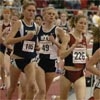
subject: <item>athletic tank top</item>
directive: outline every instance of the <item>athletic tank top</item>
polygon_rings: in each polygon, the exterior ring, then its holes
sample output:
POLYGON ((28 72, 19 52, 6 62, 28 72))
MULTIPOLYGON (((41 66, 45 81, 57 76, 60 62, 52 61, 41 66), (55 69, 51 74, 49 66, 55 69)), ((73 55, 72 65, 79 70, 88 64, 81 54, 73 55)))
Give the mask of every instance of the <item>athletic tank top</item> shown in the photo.
MULTIPOLYGON (((87 47, 86 43, 86 39, 84 35, 82 35, 83 37, 82 42, 79 43, 77 47, 75 47, 75 49, 71 52, 72 53, 68 55, 65 59, 65 64, 63 65, 68 66, 73 66, 81 68, 82 66, 84 69, 85 65, 86 60, 85 62, 86 59, 86 45, 87 47), (81 46, 85 46, 84 48, 81 46)), ((76 41, 73 35, 72 34, 68 34, 70 35, 70 40, 68 44, 68 48, 70 48, 75 42, 76 41)))
POLYGON ((62 25, 62 23, 60 23, 60 27, 62 27, 66 32, 70 32, 67 22, 66 23, 65 25, 62 25))
MULTIPOLYGON (((26 40, 19 42, 15 44, 14 45, 14 52, 13 53, 18 56, 25 58, 28 58, 26 59, 30 58, 29 59, 31 58, 34 58, 37 54, 36 55, 35 47, 36 43, 37 35, 34 35, 32 39, 30 40, 26 40)), ((29 33, 28 32, 28 31, 32 31, 36 30, 36 24, 34 23, 33 22, 32 26, 27 26, 22 19, 21 21, 20 19, 21 24, 21 28, 20 29, 15 36, 15 38, 23 36, 29 33)))
POLYGON ((41 26, 40 28, 40 32, 39 30, 38 38, 40 42, 40 49, 39 53, 42 54, 47 55, 47 59, 56 59, 57 57, 57 46, 50 41, 49 40, 49 36, 52 34, 55 40, 58 40, 55 32, 56 26, 55 26, 48 32, 44 32, 41 26))
MULTIPOLYGON (((6 34, 5 32, 2 36, 3 38, 7 38, 6 37, 11 31, 11 23, 10 23, 7 25, 5 25, 2 21, 1 25, 2 23, 2 31, 3 33, 4 29, 6 29, 8 30, 6 34)), ((3 53, 5 53, 6 47, 3 43, 0 43, 0 51, 3 53)))
POLYGON ((3 38, 4 37, 10 33, 11 31, 11 23, 10 23, 7 25, 6 26, 3 22, 2 27, 2 33, 4 29, 7 29, 9 31, 5 34, 3 34, 3 38))

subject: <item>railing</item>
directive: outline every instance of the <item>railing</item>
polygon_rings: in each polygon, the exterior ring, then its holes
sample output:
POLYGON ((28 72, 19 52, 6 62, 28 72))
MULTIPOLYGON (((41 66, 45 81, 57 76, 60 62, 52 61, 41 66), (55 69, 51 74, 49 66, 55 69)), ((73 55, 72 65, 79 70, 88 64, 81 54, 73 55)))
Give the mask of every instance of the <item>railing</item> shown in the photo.
MULTIPOLYGON (((61 8, 62 9, 58 8, 57 9, 58 12, 64 11, 68 12, 69 16, 71 14, 72 15, 74 14, 69 12, 73 12, 81 10, 85 12, 85 13, 83 14, 88 15, 88 12, 100 12, 99 10, 97 11, 98 10, 94 10, 80 9, 73 9, 61 8)), ((0 6, 0 15, 1 13, 3 8, 6 8, 15 9, 20 13, 22 13, 22 6, 18 7, 10 6, 0 6)), ((37 8, 37 12, 38 10, 41 14, 43 9, 44 8, 37 8)))
MULTIPOLYGON (((88 15, 88 12, 92 12, 90 13, 96 12, 100 12, 100 10, 96 11, 98 10, 93 10, 81 9, 71 9, 63 8, 61 9, 57 8, 57 10, 58 12, 65 11, 69 13, 70 16, 70 12, 73 12, 81 10, 86 13, 83 14, 88 15)), ((38 11, 42 12, 43 8, 37 8, 38 11)), ((73 15, 72 13, 71 15, 73 15)))
POLYGON ((2 13, 2 11, 4 8, 15 9, 20 13, 22 13, 22 6, 18 7, 10 6, 0 6, 0 16, 2 13))

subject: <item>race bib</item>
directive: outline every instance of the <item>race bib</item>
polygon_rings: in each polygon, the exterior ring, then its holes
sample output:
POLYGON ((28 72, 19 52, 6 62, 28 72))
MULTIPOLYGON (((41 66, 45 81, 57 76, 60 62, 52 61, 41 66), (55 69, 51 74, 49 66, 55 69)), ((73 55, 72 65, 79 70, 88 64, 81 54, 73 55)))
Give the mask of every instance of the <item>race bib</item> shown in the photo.
POLYGON ((86 48, 75 48, 73 51, 73 63, 82 63, 80 64, 85 63, 86 63, 86 48))
POLYGON ((51 53, 50 52, 50 49, 52 45, 52 42, 48 41, 42 41, 40 42, 40 46, 41 50, 40 48, 40 53, 47 54, 51 53))
POLYGON ((34 52, 35 44, 35 42, 31 41, 24 41, 22 51, 29 52, 34 52))

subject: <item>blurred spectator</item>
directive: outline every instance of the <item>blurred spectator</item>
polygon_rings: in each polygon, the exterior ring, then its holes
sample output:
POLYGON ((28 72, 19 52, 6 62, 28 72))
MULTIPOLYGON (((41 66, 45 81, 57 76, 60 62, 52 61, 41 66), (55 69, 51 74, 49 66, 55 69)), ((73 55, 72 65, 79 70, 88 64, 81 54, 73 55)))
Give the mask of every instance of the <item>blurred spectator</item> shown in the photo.
POLYGON ((21 6, 21 4, 20 0, 14 0, 12 7, 13 6, 17 7, 21 6))
POLYGON ((91 2, 88 8, 89 10, 87 15, 90 17, 95 15, 97 13, 97 9, 98 11, 99 9, 95 4, 94 2, 91 2))
POLYGON ((88 6, 88 0, 81 0, 81 9, 86 9, 88 6))
POLYGON ((100 17, 100 12, 94 12, 92 19, 93 24, 96 26, 98 26, 98 20, 100 17))
POLYGON ((79 10, 77 14, 78 15, 84 15, 84 11, 83 10, 79 10))
POLYGON ((11 13, 14 14, 14 13, 18 14, 19 13, 17 9, 18 8, 11 8, 11 13))
POLYGON ((51 5, 52 5, 56 8, 64 8, 64 0, 48 0, 48 4, 51 5))
POLYGON ((69 7, 73 9, 80 9, 81 7, 81 1, 79 0, 64 0, 66 3, 66 7, 69 7))
POLYGON ((91 3, 89 7, 90 10, 98 10, 98 7, 94 4, 96 3, 92 2, 91 3))
POLYGON ((73 8, 73 1, 71 0, 64 0, 66 7, 70 9, 71 8, 73 8))
POLYGON ((75 15, 84 15, 85 14, 83 10, 74 10, 73 13, 75 15))
POLYGON ((48 6, 48 4, 47 0, 33 0, 36 2, 37 8, 43 8, 48 6))
POLYGON ((80 9, 81 7, 81 1, 79 0, 73 0, 73 9, 80 9))
POLYGON ((89 6, 92 2, 93 3, 98 6, 100 5, 100 0, 88 0, 88 4, 89 6))

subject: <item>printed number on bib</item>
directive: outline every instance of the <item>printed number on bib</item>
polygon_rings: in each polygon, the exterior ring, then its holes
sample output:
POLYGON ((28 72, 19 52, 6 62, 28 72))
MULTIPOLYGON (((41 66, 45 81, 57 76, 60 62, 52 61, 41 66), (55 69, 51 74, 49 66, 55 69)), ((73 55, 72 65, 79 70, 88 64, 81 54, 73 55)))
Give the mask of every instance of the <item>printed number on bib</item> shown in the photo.
POLYGON ((35 42, 31 41, 24 41, 22 50, 26 52, 34 52, 35 42))
POLYGON ((44 44, 42 48, 44 52, 45 51, 49 51, 49 45, 48 44, 44 44))
POLYGON ((49 54, 50 50, 50 45, 51 47, 52 43, 47 41, 41 41, 40 45, 41 49, 40 52, 43 53, 49 54))
POLYGON ((75 48, 73 51, 73 63, 86 63, 86 48, 75 48))

